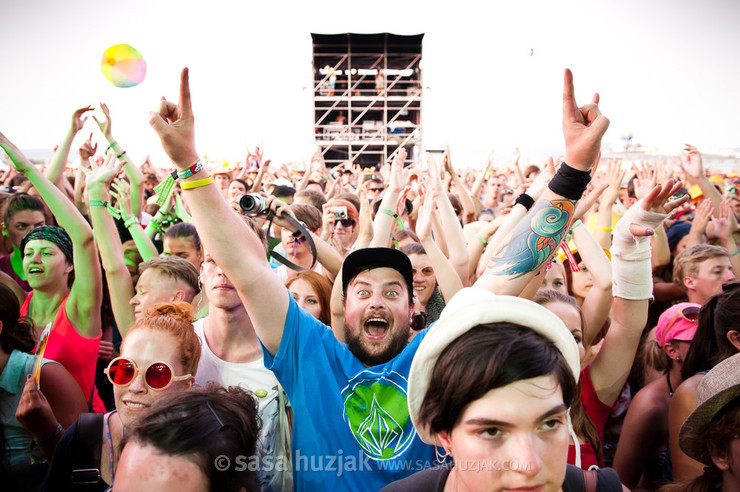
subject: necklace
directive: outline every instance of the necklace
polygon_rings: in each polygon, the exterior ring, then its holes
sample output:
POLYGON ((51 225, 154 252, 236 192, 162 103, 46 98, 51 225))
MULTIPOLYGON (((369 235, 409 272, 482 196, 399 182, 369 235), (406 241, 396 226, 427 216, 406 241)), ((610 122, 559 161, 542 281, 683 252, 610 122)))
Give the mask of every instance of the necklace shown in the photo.
POLYGON ((666 374, 666 379, 669 389, 669 393, 672 398, 674 391, 675 390, 673 390, 670 378, 670 372, 666 374))
MULTIPOLYGON (((117 412, 117 410, 113 410, 105 415, 104 419, 106 436, 108 440, 109 446, 110 455, 109 460, 109 470, 111 478, 111 485, 113 485, 114 479, 114 453, 112 439, 109 426, 109 419, 112 414, 117 412)), ((124 426, 122 422, 121 427, 121 436, 123 436, 124 430, 124 426)))

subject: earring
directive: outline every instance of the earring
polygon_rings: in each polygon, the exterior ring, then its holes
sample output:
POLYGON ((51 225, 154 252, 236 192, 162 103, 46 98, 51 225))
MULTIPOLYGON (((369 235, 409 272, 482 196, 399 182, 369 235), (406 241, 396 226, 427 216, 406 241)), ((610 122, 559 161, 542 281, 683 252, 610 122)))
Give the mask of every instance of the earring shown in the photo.
POLYGON ((439 447, 435 445, 435 450, 436 460, 440 465, 444 464, 446 460, 450 455, 450 451, 445 448, 441 448, 444 449, 444 454, 439 451, 439 447))

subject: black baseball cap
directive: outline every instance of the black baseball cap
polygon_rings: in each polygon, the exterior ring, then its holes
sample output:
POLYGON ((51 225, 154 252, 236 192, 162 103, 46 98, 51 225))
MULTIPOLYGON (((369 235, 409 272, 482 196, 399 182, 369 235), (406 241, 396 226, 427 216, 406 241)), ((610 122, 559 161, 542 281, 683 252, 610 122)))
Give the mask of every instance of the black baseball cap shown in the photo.
POLYGON ((406 254, 396 249, 380 247, 374 248, 365 248, 359 249, 351 253, 345 258, 342 269, 343 292, 345 295, 349 282, 361 272, 377 268, 392 268, 400 273, 406 282, 409 295, 409 299, 413 299, 413 269, 410 260, 406 254))

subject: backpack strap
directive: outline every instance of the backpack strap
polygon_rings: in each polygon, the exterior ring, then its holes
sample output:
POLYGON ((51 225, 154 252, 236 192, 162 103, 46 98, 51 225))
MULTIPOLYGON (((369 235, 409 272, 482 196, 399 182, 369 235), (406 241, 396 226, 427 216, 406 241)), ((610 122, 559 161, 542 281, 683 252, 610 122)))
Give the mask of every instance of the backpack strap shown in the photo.
POLYGON ((104 414, 83 413, 79 415, 76 425, 74 440, 76 449, 72 460, 71 483, 75 485, 84 484, 96 484, 101 480, 100 463, 102 447, 102 439, 104 414))

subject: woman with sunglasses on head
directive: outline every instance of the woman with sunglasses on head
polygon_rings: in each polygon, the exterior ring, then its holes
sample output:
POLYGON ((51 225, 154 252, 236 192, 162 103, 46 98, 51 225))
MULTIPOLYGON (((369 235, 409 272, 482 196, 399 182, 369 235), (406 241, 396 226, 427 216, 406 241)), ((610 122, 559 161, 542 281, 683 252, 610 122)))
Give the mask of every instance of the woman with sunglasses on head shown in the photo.
POLYGON ((126 335, 121 345, 121 356, 111 361, 105 372, 113 385, 116 410, 103 414, 85 415, 69 428, 57 445, 46 481, 41 490, 74 490, 77 484, 84 486, 78 490, 106 490, 114 481, 119 446, 125 428, 135 427, 139 419, 154 402, 165 395, 189 390, 193 385, 202 347, 192 325, 192 308, 188 303, 160 304, 148 311, 147 316, 137 321, 126 335))
POLYGON ((740 280, 723 285, 723 292, 711 297, 699 312, 698 327, 682 368, 683 382, 675 389, 669 411, 669 446, 675 481, 687 480, 701 475, 704 465, 684 453, 678 443, 680 429, 689 414, 696 409, 697 388, 708 371, 721 362, 740 352, 740 287, 740 280))
POLYGON ((668 415, 670 403, 674 390, 682 382, 681 369, 692 340, 696 334, 700 304, 682 303, 673 306, 662 313, 658 321, 654 338, 646 341, 646 358, 653 361, 652 366, 665 375, 645 385, 634 397, 625 417, 613 465, 625 485, 632 490, 639 489, 653 490, 673 480, 673 476, 668 448, 668 415))
MULTIPOLYGON (((531 301, 520 298, 493 294, 478 288, 466 288, 457 293, 450 301, 436 324, 429 329, 414 358, 409 375, 408 396, 409 413, 420 438, 426 443, 443 449, 438 458, 442 465, 424 470, 387 486, 383 491, 476 491, 509 490, 551 492, 584 490, 582 470, 567 465, 568 445, 572 433, 569 410, 577 395, 577 381, 580 371, 578 347, 568 329, 556 315, 531 301)), ((598 475, 598 490, 622 490, 614 471, 599 470, 598 475)))

